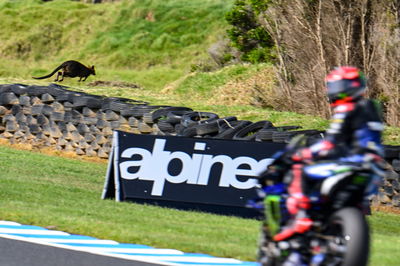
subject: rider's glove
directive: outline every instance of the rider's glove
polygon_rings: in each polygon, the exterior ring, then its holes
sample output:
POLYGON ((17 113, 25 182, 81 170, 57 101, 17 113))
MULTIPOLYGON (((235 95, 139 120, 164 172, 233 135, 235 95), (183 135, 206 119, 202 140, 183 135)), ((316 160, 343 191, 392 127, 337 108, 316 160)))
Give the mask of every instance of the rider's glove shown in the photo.
POLYGON ((282 178, 283 178, 282 173, 283 172, 279 171, 278 167, 270 165, 267 170, 260 174, 259 183, 262 185, 264 185, 269 181, 277 182, 281 182, 282 178))
POLYGON ((383 158, 380 156, 374 153, 366 153, 363 158, 364 162, 374 162, 378 163, 383 161, 383 158))
POLYGON ((372 153, 367 153, 363 156, 363 160, 365 164, 371 166, 367 168, 371 168, 378 174, 382 176, 384 176, 386 175, 386 171, 390 168, 388 163, 380 156, 376 154, 372 153), (379 172, 381 172, 381 173, 377 173, 379 172))

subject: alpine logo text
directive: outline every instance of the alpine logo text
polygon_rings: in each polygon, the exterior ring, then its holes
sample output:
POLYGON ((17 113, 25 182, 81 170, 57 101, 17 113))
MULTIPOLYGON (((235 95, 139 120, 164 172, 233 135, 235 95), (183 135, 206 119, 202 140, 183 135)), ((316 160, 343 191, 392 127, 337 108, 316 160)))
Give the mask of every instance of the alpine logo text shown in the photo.
MULTIPOLYGON (((219 183, 219 187, 232 187, 243 190, 253 188, 257 183, 256 179, 250 178, 244 181, 239 180, 236 176, 245 176, 252 177, 256 176, 266 168, 272 159, 268 158, 258 161, 251 157, 243 156, 232 158, 226 155, 213 155, 201 153, 193 153, 192 156, 182 151, 165 151, 164 148, 166 143, 166 139, 155 139, 154 145, 152 151, 138 147, 125 149, 121 154, 121 158, 130 159, 118 164, 122 179, 131 180, 137 179, 140 180, 153 181, 151 196, 162 196, 164 187, 166 181, 175 184, 184 183, 204 186, 208 185, 211 169, 214 164, 221 163, 222 167, 219 183), (174 160, 179 160, 182 166, 179 172, 175 175, 171 175, 168 170, 169 165, 174 160)), ((202 151, 206 151, 206 143, 202 142, 195 142, 193 150, 202 151)))

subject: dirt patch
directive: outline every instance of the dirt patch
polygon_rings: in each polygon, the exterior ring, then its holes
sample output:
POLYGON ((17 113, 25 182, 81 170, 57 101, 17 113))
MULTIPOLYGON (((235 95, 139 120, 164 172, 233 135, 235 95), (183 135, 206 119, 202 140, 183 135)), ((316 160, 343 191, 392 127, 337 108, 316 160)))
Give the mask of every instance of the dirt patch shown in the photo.
POLYGON ((90 162, 103 163, 107 163, 108 160, 103 158, 87 156, 83 155, 77 155, 76 153, 72 152, 58 151, 51 147, 42 147, 34 146, 30 144, 23 144, 19 143, 15 144, 10 144, 8 140, 4 139, 0 139, 0 145, 9 147, 14 149, 21 150, 31 151, 35 152, 52 156, 58 156, 60 157, 81 160, 90 162))
POLYGON ((392 213, 400 215, 400 208, 398 208, 391 206, 387 206, 381 205, 379 206, 375 205, 370 208, 374 211, 377 211, 389 213, 392 213))
POLYGON ((93 87, 99 86, 103 86, 103 87, 107 86, 111 87, 128 88, 142 88, 138 84, 126 82, 116 81, 104 81, 99 80, 88 83, 90 84, 87 85, 93 87))

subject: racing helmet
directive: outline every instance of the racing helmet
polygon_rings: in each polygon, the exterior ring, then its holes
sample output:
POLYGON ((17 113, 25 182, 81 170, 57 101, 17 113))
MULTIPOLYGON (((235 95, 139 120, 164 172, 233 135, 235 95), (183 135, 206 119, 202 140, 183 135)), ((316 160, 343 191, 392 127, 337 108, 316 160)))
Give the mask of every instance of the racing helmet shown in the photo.
POLYGON ((343 66, 333 69, 326 77, 326 83, 327 95, 330 103, 334 103, 340 100, 348 102, 355 101, 362 97, 365 91, 366 87, 366 79, 364 75, 358 68, 350 66, 343 66))

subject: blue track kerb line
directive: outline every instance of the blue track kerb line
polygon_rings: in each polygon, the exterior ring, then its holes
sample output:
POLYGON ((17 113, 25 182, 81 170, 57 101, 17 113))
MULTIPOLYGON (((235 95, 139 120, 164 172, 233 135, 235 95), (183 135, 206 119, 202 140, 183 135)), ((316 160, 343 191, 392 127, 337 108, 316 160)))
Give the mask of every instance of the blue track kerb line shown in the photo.
POLYGON ((128 244, 94 244, 76 243, 67 243, 66 245, 78 247, 80 246, 83 247, 104 248, 109 248, 111 252, 113 248, 118 248, 118 249, 122 248, 131 249, 156 249, 149 246, 144 245, 128 244))
POLYGON ((39 235, 25 234, 22 232, 20 233, 0 233, 1 234, 11 235, 29 238, 34 239, 42 239, 40 238, 49 239, 58 239, 63 240, 67 239, 76 240, 98 240, 95 238, 85 236, 75 235, 39 235))
POLYGON ((158 249, 145 245, 123 243, 119 243, 114 241, 98 239, 93 237, 80 235, 74 235, 63 232, 30 225, 22 225, 17 223, 5 221, 0 221, 0 236, 15 238, 19 240, 34 241, 51 246, 55 244, 61 248, 68 248, 81 250, 83 252, 89 252, 94 251, 99 254, 107 256, 120 256, 125 259, 130 259, 134 260, 138 257, 142 258, 147 258, 151 261, 158 261, 161 263, 169 263, 177 265, 210 266, 261 266, 256 262, 245 262, 234 259, 214 257, 206 254, 188 253, 173 249, 158 249))
POLYGON ((32 230, 48 230, 48 229, 37 226, 25 225, 0 225, 0 228, 12 229, 16 229, 27 230, 25 229, 32 230))
POLYGON ((176 261, 170 260, 172 261, 165 261, 165 262, 177 264, 192 265, 200 266, 205 265, 209 266, 213 265, 218 266, 262 266, 258 263, 254 262, 247 262, 229 263, 217 263, 203 262, 205 263, 199 262, 186 262, 176 261))
MULTIPOLYGON (((211 258, 216 258, 209 255, 201 254, 192 254, 188 253, 178 254, 167 254, 163 253, 161 254, 147 253, 143 253, 125 252, 114 252, 111 250, 110 249, 109 253, 125 255, 145 256, 177 256, 182 257, 182 256, 186 257, 211 258)), ((158 249, 153 249, 156 250, 158 249)))

